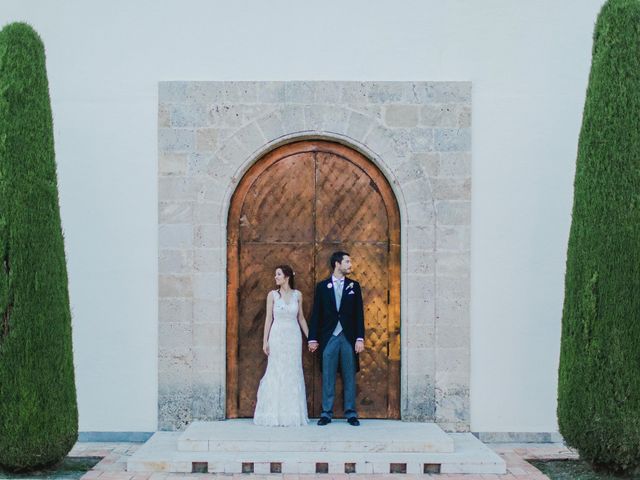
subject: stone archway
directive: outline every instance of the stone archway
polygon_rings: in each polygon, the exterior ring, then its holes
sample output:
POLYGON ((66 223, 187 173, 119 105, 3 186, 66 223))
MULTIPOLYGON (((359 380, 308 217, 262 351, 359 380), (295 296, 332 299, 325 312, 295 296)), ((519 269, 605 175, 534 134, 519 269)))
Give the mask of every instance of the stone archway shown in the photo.
POLYGON ((471 83, 460 82, 160 82, 159 102, 159 314, 158 419, 160 429, 178 429, 196 419, 224 419, 226 414, 226 222, 233 194, 240 180, 257 160, 280 145, 309 138, 324 139, 347 145, 372 161, 388 180, 397 200, 401 218, 401 419, 412 421, 435 421, 446 430, 469 430, 469 363, 470 231, 471 83))
MULTIPOLYGON (((310 317, 315 284, 328 276, 327 260, 332 251, 340 249, 351 252, 355 267, 354 276, 363 287, 366 331, 365 338, 366 350, 360 356, 361 371, 358 375, 358 410, 362 418, 400 418, 400 217, 395 197, 387 181, 377 168, 361 154, 340 144, 324 141, 302 141, 281 146, 258 160, 242 178, 232 198, 227 228, 227 279, 227 344, 226 417, 251 417, 255 408, 257 386, 266 366, 266 359, 261 349, 265 310, 264 296, 273 288, 273 268, 279 264, 291 264, 296 272, 296 287, 304 294, 306 318, 310 317)), ((321 376, 316 357, 303 350, 308 405, 311 416, 318 416, 321 409, 321 376)), ((336 403, 336 415, 341 415, 341 403, 336 403)), ((337 398, 341 398, 339 383, 337 398)))

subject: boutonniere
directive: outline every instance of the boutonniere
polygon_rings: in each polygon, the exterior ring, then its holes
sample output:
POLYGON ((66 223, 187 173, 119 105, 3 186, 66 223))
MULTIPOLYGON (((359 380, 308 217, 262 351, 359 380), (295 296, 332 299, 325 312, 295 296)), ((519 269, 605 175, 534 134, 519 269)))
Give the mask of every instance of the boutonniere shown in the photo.
POLYGON ((330 281, 327 285, 327 288, 331 289, 332 287, 333 289, 333 286, 331 282, 330 281))
POLYGON ((346 290, 350 290, 349 289, 353 288, 354 284, 353 282, 350 282, 348 286, 347 285, 346 290))

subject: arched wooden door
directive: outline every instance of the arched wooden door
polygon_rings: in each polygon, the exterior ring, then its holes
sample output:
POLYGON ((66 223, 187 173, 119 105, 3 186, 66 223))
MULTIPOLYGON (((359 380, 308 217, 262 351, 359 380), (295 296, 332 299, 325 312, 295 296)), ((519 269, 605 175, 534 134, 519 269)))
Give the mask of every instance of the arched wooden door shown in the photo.
MULTIPOLYGON (((255 163, 241 180, 232 198, 228 221, 227 360, 227 418, 252 417, 255 407, 258 384, 265 370, 267 357, 261 352, 267 293, 275 287, 273 278, 275 265, 290 264, 296 273, 296 287, 303 293, 305 318, 310 319, 315 283, 330 276, 328 259, 334 250, 344 250, 350 253, 354 267, 351 276, 361 282, 365 310, 366 350, 360 356, 361 369, 357 376, 357 408, 361 418, 400 418, 400 227, 398 206, 390 186, 379 170, 361 154, 342 145, 324 141, 303 141, 277 148, 255 163)), ((319 416, 321 409, 321 375, 316 355, 306 351, 306 340, 303 345, 303 359, 309 411, 310 416, 319 416)), ((342 416, 342 392, 339 380, 336 395, 335 416, 342 416)))

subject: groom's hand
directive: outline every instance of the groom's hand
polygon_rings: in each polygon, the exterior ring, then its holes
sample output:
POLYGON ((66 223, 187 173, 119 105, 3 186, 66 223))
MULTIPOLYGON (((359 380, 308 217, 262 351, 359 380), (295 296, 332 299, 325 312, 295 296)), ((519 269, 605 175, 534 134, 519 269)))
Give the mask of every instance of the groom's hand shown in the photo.
POLYGON ((314 352, 316 351, 319 345, 318 342, 314 341, 309 341, 308 344, 309 351, 313 353, 314 352))
POLYGON ((360 339, 358 339, 355 344, 355 352, 359 354, 360 353, 363 351, 364 351, 364 341, 360 339))

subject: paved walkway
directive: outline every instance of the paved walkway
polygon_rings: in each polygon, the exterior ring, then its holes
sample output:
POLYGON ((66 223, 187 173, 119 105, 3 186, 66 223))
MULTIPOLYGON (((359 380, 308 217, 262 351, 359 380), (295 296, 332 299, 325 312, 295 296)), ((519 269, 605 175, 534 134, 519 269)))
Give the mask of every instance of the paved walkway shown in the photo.
POLYGON ((526 459, 560 459, 577 458, 577 454, 561 444, 488 444, 492 449, 505 459, 508 473, 504 475, 484 474, 470 474, 466 475, 456 474, 409 475, 403 474, 374 475, 360 474, 324 474, 308 475, 272 474, 268 475, 246 474, 179 474, 157 473, 129 473, 125 471, 127 458, 142 444, 138 443, 83 443, 75 445, 69 456, 100 456, 105 458, 81 478, 85 480, 212 480, 217 478, 230 480, 274 480, 278 479, 291 480, 358 480, 372 477, 377 480, 393 480, 424 479, 428 477, 451 480, 543 480, 549 478, 528 463, 526 459))

